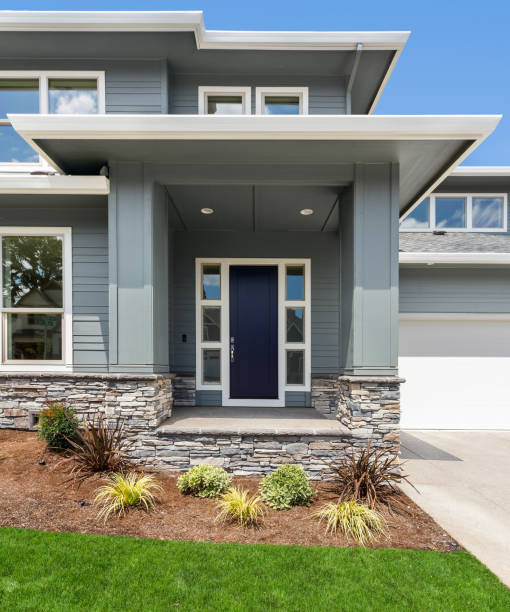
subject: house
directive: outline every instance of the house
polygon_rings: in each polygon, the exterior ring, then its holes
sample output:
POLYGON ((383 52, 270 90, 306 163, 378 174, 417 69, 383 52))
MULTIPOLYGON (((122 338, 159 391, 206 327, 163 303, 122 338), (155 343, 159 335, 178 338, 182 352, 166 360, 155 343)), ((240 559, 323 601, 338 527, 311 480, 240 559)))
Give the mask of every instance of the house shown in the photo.
MULTIPOLYGON (((175 470, 207 460, 239 472, 261 473, 286 460, 298 461, 316 473, 323 457, 348 446, 373 443, 389 449, 399 448, 399 377, 398 369, 399 257, 403 275, 402 305, 407 314, 414 282, 426 294, 428 269, 404 259, 420 252, 422 242, 438 250, 452 239, 429 233, 400 233, 404 251, 399 254, 399 219, 419 218, 421 202, 446 184, 455 168, 495 129, 500 116, 380 116, 372 113, 410 33, 404 32, 242 32, 206 30, 201 12, 0 12, 0 213, 4 284, 31 292, 30 278, 56 268, 61 291, 52 290, 53 308, 18 304, 4 288, 0 376, 0 426, 32 427, 45 398, 67 398, 82 414, 124 418, 135 456, 175 470), (15 257, 7 256, 13 237, 28 245, 15 257), (33 334, 30 356, 19 345, 33 334), (52 241, 53 257, 48 257, 44 241, 52 241), (34 315, 49 318, 43 326, 34 315)), ((435 383, 414 374, 405 351, 401 367, 417 385, 435 383)), ((404 338, 410 324, 403 316, 404 338)), ((483 289, 485 273, 477 271, 483 289)))

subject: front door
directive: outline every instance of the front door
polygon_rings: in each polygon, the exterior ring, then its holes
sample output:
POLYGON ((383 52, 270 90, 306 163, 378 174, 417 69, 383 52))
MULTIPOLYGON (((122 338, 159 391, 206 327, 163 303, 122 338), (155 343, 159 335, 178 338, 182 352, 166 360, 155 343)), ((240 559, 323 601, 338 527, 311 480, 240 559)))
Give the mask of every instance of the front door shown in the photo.
POLYGON ((232 265, 230 271, 230 399, 278 399, 278 266, 268 266, 232 265))

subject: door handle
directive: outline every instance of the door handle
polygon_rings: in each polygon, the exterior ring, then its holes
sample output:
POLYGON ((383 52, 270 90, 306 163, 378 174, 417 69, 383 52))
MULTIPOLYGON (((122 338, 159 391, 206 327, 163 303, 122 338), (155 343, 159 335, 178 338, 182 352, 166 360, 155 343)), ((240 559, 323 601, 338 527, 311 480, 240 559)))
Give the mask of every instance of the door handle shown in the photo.
POLYGON ((235 340, 234 337, 231 337, 230 348, 230 359, 231 363, 234 363, 235 361, 235 343, 234 345, 235 340))

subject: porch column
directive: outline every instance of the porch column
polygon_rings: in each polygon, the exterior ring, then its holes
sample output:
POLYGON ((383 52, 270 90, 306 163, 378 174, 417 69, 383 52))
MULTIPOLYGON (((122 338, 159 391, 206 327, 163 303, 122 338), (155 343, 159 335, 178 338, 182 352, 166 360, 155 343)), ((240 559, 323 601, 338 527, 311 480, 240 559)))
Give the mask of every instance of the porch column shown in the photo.
POLYGON ((353 184, 341 201, 340 239, 341 259, 341 360, 344 374, 376 376, 396 375, 398 362, 398 221, 399 199, 399 164, 382 163, 378 164, 356 164, 353 184))
POLYGON ((353 184, 342 200, 340 225, 341 289, 341 354, 342 374, 338 381, 338 418, 351 432, 359 445, 371 443, 395 453, 399 446, 399 423, 400 417, 399 388, 403 380, 397 377, 398 355, 398 241, 399 173, 398 164, 356 164, 353 184))
POLYGON ((109 256, 109 369, 113 372, 155 373, 168 371, 168 228, 167 195, 165 189, 145 176, 143 163, 133 162, 110 162, 110 191, 108 207, 109 256))

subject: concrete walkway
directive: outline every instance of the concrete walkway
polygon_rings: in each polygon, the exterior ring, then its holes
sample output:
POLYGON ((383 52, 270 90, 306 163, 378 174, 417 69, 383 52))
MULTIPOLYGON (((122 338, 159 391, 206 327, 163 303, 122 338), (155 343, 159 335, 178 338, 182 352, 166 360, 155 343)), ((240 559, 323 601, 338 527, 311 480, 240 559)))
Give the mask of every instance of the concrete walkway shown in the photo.
POLYGON ((407 485, 402 486, 406 493, 429 514, 463 546, 491 569, 506 585, 510 587, 510 432, 462 431, 403 431, 402 436, 402 459, 407 460, 405 469, 420 494, 407 485))

